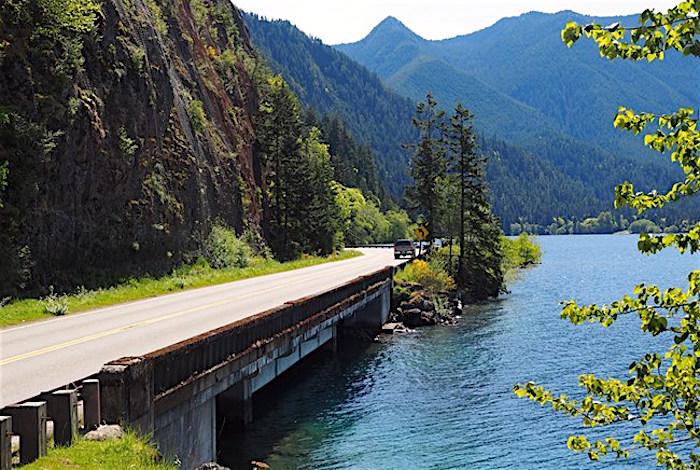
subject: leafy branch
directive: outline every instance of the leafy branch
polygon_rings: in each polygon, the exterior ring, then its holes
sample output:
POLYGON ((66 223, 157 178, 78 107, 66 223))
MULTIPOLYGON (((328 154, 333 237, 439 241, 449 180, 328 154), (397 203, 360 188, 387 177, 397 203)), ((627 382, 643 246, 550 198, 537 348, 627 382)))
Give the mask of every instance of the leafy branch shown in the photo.
MULTIPOLYGON (((689 272, 687 289, 673 288, 662 290, 652 285, 638 284, 633 294, 607 305, 579 305, 574 301, 565 302, 561 316, 576 325, 588 322, 610 327, 622 316, 633 314, 639 318, 641 331, 652 336, 670 332, 673 340, 664 352, 649 352, 629 366, 627 381, 614 378, 601 379, 590 373, 579 377, 579 385, 586 393, 578 400, 555 394, 532 382, 513 386, 514 393, 582 421, 584 427, 591 428, 623 423, 639 423, 640 429, 633 435, 625 435, 626 444, 613 437, 591 441, 585 436, 571 436, 566 445, 575 452, 585 452, 592 461, 607 456, 626 459, 633 450, 644 449, 655 453, 657 464, 668 469, 700 469, 700 455, 691 451, 679 452, 678 445, 690 443, 700 447, 700 428, 698 421, 700 410, 700 270, 689 272)), ((684 178, 663 194, 656 192, 637 192, 631 183, 625 182, 615 189, 615 207, 627 206, 640 212, 659 208, 700 193, 700 133, 693 109, 683 108, 674 113, 658 115, 619 108, 613 125, 638 135, 655 125, 644 137, 645 146, 666 155, 682 169, 684 178)), ((662 14, 647 9, 640 17, 640 27, 625 28, 616 23, 606 27, 596 24, 582 26, 570 21, 562 31, 562 40, 570 47, 584 35, 597 43, 601 56, 611 59, 646 60, 662 60, 666 51, 675 50, 687 55, 700 56, 700 0, 684 1, 662 14)), ((640 252, 651 255, 671 246, 682 253, 697 253, 700 249, 700 223, 683 233, 663 235, 642 234, 637 245, 640 252)))

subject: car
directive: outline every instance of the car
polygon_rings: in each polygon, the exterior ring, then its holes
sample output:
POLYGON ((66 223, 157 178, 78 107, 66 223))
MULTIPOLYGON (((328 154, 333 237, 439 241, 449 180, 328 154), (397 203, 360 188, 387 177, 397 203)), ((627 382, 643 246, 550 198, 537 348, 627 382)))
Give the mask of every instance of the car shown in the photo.
POLYGON ((394 244, 394 255, 395 259, 399 259, 404 256, 408 256, 410 258, 414 258, 415 254, 416 248, 412 240, 405 239, 397 240, 394 244))

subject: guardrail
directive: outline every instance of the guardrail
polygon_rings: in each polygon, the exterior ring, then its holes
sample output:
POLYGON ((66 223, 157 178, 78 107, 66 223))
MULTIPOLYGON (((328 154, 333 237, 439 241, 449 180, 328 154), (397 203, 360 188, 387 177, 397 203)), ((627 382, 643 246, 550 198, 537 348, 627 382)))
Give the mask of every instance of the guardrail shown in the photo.
POLYGON ((359 245, 347 246, 346 249, 367 248, 393 248, 395 244, 368 244, 366 245, 359 245))
POLYGON ((83 379, 78 385, 67 386, 44 394, 22 403, 5 407, 0 412, 0 470, 10 470, 13 464, 12 441, 15 436, 19 438, 19 465, 26 465, 46 455, 48 441, 47 424, 50 420, 53 425, 53 436, 54 446, 69 446, 80 432, 87 432, 97 427, 101 422, 100 389, 99 379, 83 379), (83 427, 79 427, 79 407, 83 412, 83 427))
POLYGON ((193 338, 146 355, 144 359, 152 361, 154 370, 154 390, 156 396, 184 382, 191 377, 207 370, 246 350, 252 345, 281 333, 286 330, 302 323, 310 317, 331 307, 377 283, 390 279, 393 275, 393 268, 388 267, 369 275, 360 277, 340 287, 296 301, 286 303, 278 307, 193 338))

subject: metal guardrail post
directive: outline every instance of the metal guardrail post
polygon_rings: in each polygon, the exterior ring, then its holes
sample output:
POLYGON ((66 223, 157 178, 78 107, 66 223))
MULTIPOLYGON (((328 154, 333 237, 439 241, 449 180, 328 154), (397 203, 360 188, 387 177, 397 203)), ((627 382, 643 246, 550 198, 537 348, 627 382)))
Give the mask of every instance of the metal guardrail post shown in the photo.
POLYGON ((82 382, 83 413, 84 419, 84 425, 86 430, 91 430, 97 428, 101 423, 101 410, 100 387, 100 381, 97 379, 87 379, 82 382))
POLYGON ((11 470, 12 464, 12 451, 11 447, 12 429, 12 418, 9 416, 0 416, 0 470, 11 470))
POLYGON ((19 435, 20 439, 20 464, 23 465, 30 463, 46 455, 47 449, 46 420, 47 422, 47 407, 46 402, 28 402, 7 407, 2 411, 12 418, 13 434, 19 435))
POLYGON ((61 390, 45 396, 47 404, 47 410, 49 418, 53 421, 54 443, 58 446, 70 446, 78 432, 77 390, 61 390))

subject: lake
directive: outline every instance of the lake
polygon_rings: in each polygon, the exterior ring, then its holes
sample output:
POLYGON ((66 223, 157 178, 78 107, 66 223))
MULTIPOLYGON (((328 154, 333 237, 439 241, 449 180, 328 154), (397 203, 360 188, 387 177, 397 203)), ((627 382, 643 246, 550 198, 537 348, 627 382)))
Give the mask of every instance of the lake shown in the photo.
MULTIPOLYGON (((274 469, 490 469, 651 468, 655 462, 643 454, 635 455, 629 460, 591 465, 585 456, 573 454, 564 445, 569 434, 580 432, 578 422, 544 410, 532 402, 517 399, 510 390, 515 383, 533 380, 575 397, 577 378, 582 373, 625 376, 629 364, 645 352, 664 344, 663 339, 641 337, 636 319, 626 318, 607 331, 596 324, 576 327, 560 319, 560 301, 570 299, 591 303, 608 302, 630 292, 638 282, 654 282, 663 287, 687 287, 687 273, 700 267, 700 257, 668 251, 648 258, 636 252, 636 236, 540 236, 543 253, 542 265, 523 271, 510 285, 511 293, 492 303, 468 308, 458 326, 424 329, 412 334, 384 338, 376 344, 347 346, 335 357, 319 355, 255 398, 255 423, 241 435, 226 429, 219 445, 220 461, 235 468, 249 469, 251 460, 265 461, 274 469)), ((614 435, 622 437, 630 431, 616 426, 614 435)))

